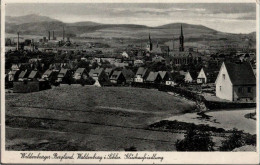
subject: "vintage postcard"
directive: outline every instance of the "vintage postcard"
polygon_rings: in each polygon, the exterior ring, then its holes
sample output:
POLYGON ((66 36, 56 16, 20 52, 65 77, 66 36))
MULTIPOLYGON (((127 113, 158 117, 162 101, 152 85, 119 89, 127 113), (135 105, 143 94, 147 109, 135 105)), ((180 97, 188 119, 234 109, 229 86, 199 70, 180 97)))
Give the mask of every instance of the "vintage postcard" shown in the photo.
POLYGON ((259 17, 259 3, 252 0, 239 1, 235 0, 216 1, 202 0, 191 1, 167 0, 160 1, 152 0, 147 1, 143 0, 99 0, 95 1, 87 0, 74 1, 70 0, 59 0, 54 2, 50 0, 2 0, 1 7, 1 163, 17 164, 21 163, 26 164, 136 164, 259 164, 259 17))

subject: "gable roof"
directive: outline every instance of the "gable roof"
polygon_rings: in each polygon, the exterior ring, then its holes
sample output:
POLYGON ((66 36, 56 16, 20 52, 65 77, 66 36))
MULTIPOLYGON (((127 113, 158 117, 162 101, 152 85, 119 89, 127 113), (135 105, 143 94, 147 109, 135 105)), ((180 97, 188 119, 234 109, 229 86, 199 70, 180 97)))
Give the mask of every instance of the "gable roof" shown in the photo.
POLYGON ((182 69, 181 71, 180 69, 179 74, 184 76, 188 73, 186 71, 185 73, 182 69))
POLYGON ((143 78, 147 70, 147 68, 141 67, 139 67, 137 71, 136 75, 141 75, 143 78))
POLYGON ((197 79, 198 75, 199 74, 195 71, 188 71, 190 74, 193 80, 197 79))
POLYGON ((229 76, 231 81, 233 85, 255 85, 256 83, 256 78, 254 74, 253 70, 250 64, 251 63, 246 62, 242 63, 228 63, 224 62, 225 65, 229 76))
POLYGON ((152 61, 161 61, 166 60, 161 56, 156 56, 152 58, 152 61))
POLYGON ((147 81, 155 81, 156 79, 159 75, 159 73, 157 72, 150 72, 146 80, 147 81))
POLYGON ((19 70, 12 70, 7 74, 10 75, 14 75, 20 72, 17 71, 19 70))
POLYGON ((61 74, 65 75, 68 71, 68 69, 66 69, 62 68, 59 73, 60 74, 61 74))
POLYGON ((167 74, 167 71, 159 71, 159 75, 160 75, 163 80, 164 78, 167 74))
POLYGON ((49 69, 48 69, 44 72, 43 76, 44 75, 50 76, 53 71, 49 69))
POLYGON ((106 68, 105 71, 106 74, 110 75, 112 73, 113 69, 111 68, 106 68))
POLYGON ((32 71, 31 72, 28 77, 30 79, 36 78, 36 77, 38 73, 39 72, 34 70, 32 71))
POLYGON ((114 71, 110 78, 110 79, 117 80, 120 76, 122 73, 122 71, 114 71))
POLYGON ((75 73, 84 73, 85 69, 86 68, 78 68, 75 73))
POLYGON ((93 76, 93 74, 97 74, 99 76, 102 72, 103 71, 105 70, 102 68, 97 68, 95 69, 91 69, 89 73, 89 76, 93 76))
POLYGON ((128 69, 124 68, 122 71, 122 73, 126 79, 130 79, 134 77, 135 76, 134 72, 130 69, 128 69))
POLYGON ((25 78, 25 77, 28 72, 26 69, 25 71, 23 71, 19 74, 18 78, 25 78))

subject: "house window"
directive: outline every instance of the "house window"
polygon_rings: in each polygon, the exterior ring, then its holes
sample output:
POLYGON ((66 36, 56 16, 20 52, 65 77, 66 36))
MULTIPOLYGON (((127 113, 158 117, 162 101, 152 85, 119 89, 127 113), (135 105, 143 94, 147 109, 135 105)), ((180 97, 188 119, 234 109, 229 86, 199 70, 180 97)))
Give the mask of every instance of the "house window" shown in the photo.
POLYGON ((238 93, 243 93, 243 88, 241 87, 238 88, 238 93))
POLYGON ((225 80, 225 74, 222 74, 223 79, 225 80))
POLYGON ((219 90, 221 91, 221 86, 219 86, 219 90))
POLYGON ((252 88, 250 87, 248 87, 248 93, 252 93, 252 88))

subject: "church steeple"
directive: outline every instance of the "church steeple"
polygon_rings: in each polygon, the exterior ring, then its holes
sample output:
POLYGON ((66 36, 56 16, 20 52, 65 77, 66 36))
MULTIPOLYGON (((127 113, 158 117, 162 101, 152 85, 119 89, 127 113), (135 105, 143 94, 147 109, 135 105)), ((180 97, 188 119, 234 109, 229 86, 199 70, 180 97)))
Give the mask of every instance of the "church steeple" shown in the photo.
POLYGON ((184 51, 184 38, 183 34, 182 23, 181 26, 181 34, 179 38, 180 43, 179 48, 180 53, 181 52, 184 51))
POLYGON ((149 35, 149 40, 147 44, 147 48, 146 46, 147 51, 152 51, 153 46, 152 43, 150 35, 150 32, 149 35))

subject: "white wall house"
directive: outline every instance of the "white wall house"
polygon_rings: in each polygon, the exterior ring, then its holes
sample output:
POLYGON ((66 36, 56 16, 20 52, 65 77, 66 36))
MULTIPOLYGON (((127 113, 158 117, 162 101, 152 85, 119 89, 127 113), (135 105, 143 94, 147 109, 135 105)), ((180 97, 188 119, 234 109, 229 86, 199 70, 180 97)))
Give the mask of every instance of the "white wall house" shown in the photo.
POLYGON ((136 74, 134 78, 134 82, 139 82, 143 83, 145 79, 146 79, 148 75, 147 68, 141 67, 139 67, 136 74))
POLYGON ((177 84, 172 80, 168 80, 164 83, 167 85, 171 86, 175 86, 177 84))
POLYGON ((134 82, 144 82, 144 80, 142 76, 143 75, 136 75, 135 79, 134 77, 134 82))
POLYGON ((122 57, 129 58, 129 56, 126 52, 125 50, 122 54, 122 57))
POLYGON ((191 72, 186 72, 184 80, 186 83, 190 83, 193 82, 193 79, 190 73, 191 72))
POLYGON ((223 62, 218 75, 215 83, 216 85, 216 96, 222 99, 228 100, 231 101, 247 101, 251 100, 255 101, 256 97, 256 78, 253 72, 253 70, 250 64, 248 63, 243 63, 239 64, 233 63, 227 63, 223 62))
POLYGON ((197 78, 197 82, 198 84, 207 83, 207 77, 205 72, 203 68, 202 68, 199 73, 197 78))

